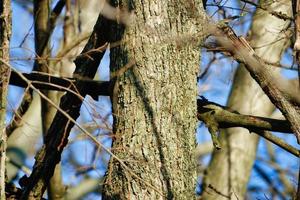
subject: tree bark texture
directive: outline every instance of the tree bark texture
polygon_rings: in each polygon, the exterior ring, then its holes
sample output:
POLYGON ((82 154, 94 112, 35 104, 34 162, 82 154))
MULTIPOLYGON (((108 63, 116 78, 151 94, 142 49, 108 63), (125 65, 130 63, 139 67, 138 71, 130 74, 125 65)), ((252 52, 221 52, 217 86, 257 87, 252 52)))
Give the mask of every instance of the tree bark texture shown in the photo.
MULTIPOLYGON (((247 185, 255 157, 258 140, 257 136, 249 133, 248 129, 238 128, 231 128, 220 132, 220 138, 222 149, 218 151, 214 150, 211 160, 206 172, 203 182, 202 199, 208 200, 225 199, 244 199, 247 189, 247 185)), ((272 13, 265 10, 257 9, 253 19, 250 38, 250 44, 255 50, 258 56, 271 63, 279 63, 282 55, 288 44, 289 40, 285 32, 290 22, 287 20, 280 19, 269 13, 272 13)), ((251 77, 242 64, 237 70, 235 76, 232 89, 228 103, 229 107, 243 114, 263 116, 268 116, 273 112, 274 107, 256 82, 251 77)), ((284 0, 274 2, 260 1, 261 5, 267 6, 270 10, 284 13, 291 17, 292 11, 290 1, 284 0)), ((274 74, 279 75, 279 71, 274 69, 274 74)))
MULTIPOLYGON (((5 178, 6 168, 6 152, 7 142, 6 125, 5 120, 6 122, 6 110, 7 100, 6 102, 8 85, 9 84, 10 68, 4 64, 0 60, 0 119, 0 199, 3 200, 5 199, 5 182, 6 176, 5 178)), ((2 0, 0 3, 0 59, 5 62, 9 62, 9 48, 11 32, 11 4, 10 0, 2 0)))
POLYGON ((134 63, 131 68, 116 78, 112 100, 114 121, 113 132, 114 137, 113 146, 113 153, 126 164, 128 168, 124 168, 116 159, 111 158, 103 190, 103 199, 195 199, 196 167, 193 152, 195 148, 196 108, 197 87, 196 78, 199 67, 199 45, 204 37, 204 23, 205 16, 201 1, 197 0, 185 1, 178 1, 149 0, 145 1, 136 1, 132 4, 126 5, 121 2, 115 2, 115 6, 134 8, 134 24, 126 28, 124 34, 121 26, 115 27, 112 31, 115 35, 114 41, 118 41, 123 33, 122 45, 111 49, 110 58, 112 72, 116 72, 129 63, 134 63))

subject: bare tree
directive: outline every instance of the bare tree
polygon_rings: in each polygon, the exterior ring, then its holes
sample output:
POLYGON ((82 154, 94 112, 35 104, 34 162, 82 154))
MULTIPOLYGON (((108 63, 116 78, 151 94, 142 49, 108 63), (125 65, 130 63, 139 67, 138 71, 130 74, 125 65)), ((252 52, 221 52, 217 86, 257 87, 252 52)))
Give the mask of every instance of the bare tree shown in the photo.
MULTIPOLYGON (((7 42, 1 46, 1 65, 1 73, 7 73, 11 70, 11 76, 1 76, 1 94, 6 94, 7 83, 25 88, 24 97, 11 122, 5 129, 6 109, 1 109, 1 130, 6 130, 8 135, 8 152, 5 156, 6 135, 1 132, 2 140, 0 178, 1 194, 13 199, 42 199, 47 189, 49 199, 77 199, 97 189, 103 199, 195 199, 196 173, 197 168, 194 150, 196 146, 195 133, 199 119, 204 122, 211 134, 215 149, 203 180, 201 199, 243 199, 246 195, 251 169, 256 170, 268 183, 271 192, 282 198, 293 195, 292 184, 285 184, 290 192, 284 193, 274 185, 259 165, 253 167, 259 136, 263 137, 295 156, 299 157, 300 151, 295 147, 276 137, 268 131, 293 132, 299 142, 299 96, 294 82, 280 76, 280 60, 289 43, 292 32, 289 25, 298 17, 293 18, 291 2, 286 0, 262 1, 258 4, 243 0, 239 1, 241 16, 233 16, 225 11, 229 6, 221 2, 193 0, 165 1, 160 0, 138 1, 117 0, 83 1, 60 0, 54 3, 49 0, 18 3, 32 12, 35 52, 32 63, 34 70, 30 73, 23 73, 16 69, 9 58, 7 42), (200 61, 200 50, 204 45, 208 51, 216 51, 241 63, 235 74, 234 81, 227 108, 199 96, 197 85, 200 61), (245 14, 249 5, 256 8, 252 21, 251 32, 247 38, 237 35, 230 25, 245 14), (106 62, 105 53, 109 53, 110 81, 99 81, 94 79, 101 62, 106 62), (70 153, 73 143, 85 141, 89 149, 91 162, 86 166, 77 161, 83 151, 80 147, 70 153), (104 112, 96 109, 94 104, 99 95, 109 97, 112 105, 112 113, 101 116, 104 112), (79 185, 66 185, 62 179, 66 179, 62 166, 67 161, 80 181, 79 185), (224 19, 216 22, 207 16, 204 9, 215 6, 224 19), (96 178, 89 174, 98 168, 107 168, 106 174, 96 178), (25 160, 30 154, 34 155, 35 162, 32 168, 24 166, 25 160), (279 120, 270 117, 276 107, 284 114, 279 120), (58 43, 54 38, 55 27, 63 33, 58 43), (16 188, 11 181, 14 177, 18 177, 21 188, 16 188), (43 142, 36 152, 34 146, 40 138, 43 142), (27 173, 20 178, 17 173, 20 169, 27 173), (85 115, 92 119, 87 123, 82 122, 85 115), (101 161, 100 167, 96 165, 96 161, 101 161), (63 152, 69 154, 65 159, 63 152), (219 129, 225 129, 218 135, 219 129), (59 48, 53 47, 54 42, 59 48), (112 146, 106 144, 111 141, 112 146), (5 170, 7 177, 5 184, 5 170)), ((278 165, 274 152, 268 146, 268 152, 282 182, 288 183, 285 171, 278 165)), ((6 107, 5 95, 1 95, 1 104, 6 107)), ((7 23, 1 25, 1 31, 10 29, 4 29, 7 23)), ((213 150, 210 144, 206 153, 213 150)), ((220 58, 214 57, 211 63, 220 58)), ((2 8, 10 9, 7 4, 2 8)))

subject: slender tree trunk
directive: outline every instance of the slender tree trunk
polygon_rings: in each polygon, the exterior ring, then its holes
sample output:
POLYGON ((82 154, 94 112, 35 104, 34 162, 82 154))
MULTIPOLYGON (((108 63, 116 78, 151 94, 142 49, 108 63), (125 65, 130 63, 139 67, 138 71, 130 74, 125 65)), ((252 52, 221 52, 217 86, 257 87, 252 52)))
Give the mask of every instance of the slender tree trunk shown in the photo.
MULTIPOLYGON (((28 108, 24 108, 24 113, 19 113, 14 117, 15 121, 12 122, 8 129, 10 135, 8 139, 8 156, 12 161, 20 166, 23 165, 27 156, 35 153, 35 145, 26 145, 29 144, 36 144, 41 137, 42 130, 41 126, 42 122, 40 115, 38 115, 41 111, 41 104, 39 95, 34 93, 33 96, 29 95, 31 99, 28 103, 28 108)), ((71 30, 72 36, 69 33, 65 41, 66 45, 73 44, 89 32, 91 32, 101 8, 101 1, 97 0, 92 0, 88 1, 82 0, 77 2, 78 6, 69 14, 75 18, 74 26, 77 30, 71 30), (80 21, 81 25, 75 23, 80 21), (80 7, 80 12, 78 11, 78 7, 80 7)), ((67 53, 61 53, 65 51, 63 44, 58 51, 58 57, 63 57, 62 60, 49 62, 49 67, 51 68, 50 73, 59 76, 71 77, 75 67, 73 60, 74 57, 79 54, 83 47, 81 43, 67 53)), ((47 130, 51 122, 57 110, 48 106, 44 123, 44 128, 47 130)), ((8 180, 12 180, 15 176, 19 169, 19 168, 10 163, 7 163, 7 172, 8 180)), ((48 97, 57 104, 59 104, 59 99, 61 96, 61 92, 52 91, 48 91, 48 97)), ((80 42, 84 44, 88 37, 80 42)), ((45 23, 40 22, 41 26, 45 23)), ((72 23, 67 25, 71 27, 72 23)), ((59 172, 55 172, 56 174, 60 174, 59 172)), ((59 177, 55 176, 58 180, 59 177)), ((53 184, 57 186, 57 183, 53 184)))
POLYGON ((6 107, 7 101, 6 103, 8 85, 10 74, 10 68, 1 62, 2 59, 5 62, 9 62, 9 44, 11 33, 11 2, 8 0, 2 0, 0 3, 0 99, 0 140, 0 199, 5 200, 5 184, 6 174, 5 176, 6 170, 6 149, 7 145, 6 124, 6 107))
MULTIPOLYGON (((195 199, 196 167, 193 152, 195 147, 196 107, 197 87, 196 78, 199 67, 199 45, 204 37, 203 31, 204 11, 200 0, 183 1, 148 0, 146 1, 135 1, 134 5, 117 4, 116 6, 133 8, 135 15, 133 25, 126 29, 122 39, 124 43, 119 47, 110 49, 111 69, 117 76, 115 83, 114 93, 112 98, 114 119, 113 132, 114 137, 113 146, 113 152, 119 160, 112 157, 109 164, 103 191, 103 199, 195 199), (118 73, 126 64, 129 69, 124 73, 118 73)), ((118 41, 123 33, 122 26, 117 26, 112 30, 114 34, 114 41, 118 41)))
MULTIPOLYGON (((248 130, 240 128, 231 128, 221 132, 220 136, 220 140, 222 144, 222 148, 220 151, 214 150, 210 164, 206 171, 203 183, 203 190, 202 199, 207 200, 228 199, 244 199, 247 189, 247 185, 250 175, 255 157, 258 140, 257 136, 253 134, 247 134, 248 130)), ((283 52, 287 47, 289 40, 285 31, 289 25, 290 21, 280 19, 270 14, 271 12, 258 9, 253 18, 253 22, 251 30, 250 43, 260 57, 271 63, 279 63, 283 52)), ((228 106, 241 113, 262 116, 268 116, 273 112, 274 107, 259 86, 251 77, 245 68, 241 65, 237 70, 228 104, 228 106)), ((271 10, 287 14, 290 17, 292 13, 291 2, 287 0, 280 0, 273 3, 268 3, 268 1, 262 1, 260 2, 271 10)))
MULTIPOLYGON (((76 11, 70 0, 66 0, 66 13, 64 23, 64 39, 61 43, 61 47, 59 51, 60 52, 77 39, 79 34, 80 35, 92 30, 94 25, 95 24, 101 8, 101 1, 97 0, 91 0, 87 1, 81 0, 77 2, 80 6, 81 12, 81 16, 79 16, 79 12, 76 11), (74 25, 74 18, 79 20, 82 24, 79 31, 74 25)), ((83 47, 78 45, 58 63, 54 62, 50 62, 49 66, 51 69, 49 73, 54 75, 61 76, 72 77, 75 66, 72 60, 68 58, 71 54, 75 55, 82 51, 83 47)), ((57 200, 64 199, 67 194, 66 188, 63 184, 62 179, 61 166, 61 162, 56 165, 56 167, 53 176, 50 181, 48 189, 48 193, 49 199, 53 200, 57 200)), ((46 120, 44 122, 45 132, 47 132, 55 115, 57 111, 54 107, 48 104, 47 111, 44 115, 46 120)), ((60 99, 64 93, 56 91, 47 91, 47 97, 57 105, 61 104, 60 103, 60 99)), ((91 183, 95 183, 95 187, 97 187, 97 183, 94 181, 91 183)), ((79 195, 80 191, 76 191, 77 195, 79 195)))
MULTIPOLYGON (((12 162, 22 166, 25 161, 27 154, 34 151, 34 145, 27 145, 28 143, 35 144, 43 131, 43 134, 47 128, 46 125, 49 121, 48 115, 45 115, 48 111, 49 106, 47 102, 37 95, 30 89, 25 91, 24 96, 17 112, 7 130, 9 134, 8 143, 8 156, 12 162)), ((35 47, 36 59, 33 67, 33 71, 37 71, 47 73, 49 69, 48 63, 46 58, 49 52, 48 46, 49 36, 49 30, 50 4, 50 0, 33 0, 34 8, 34 20, 35 42, 35 47)), ((8 180, 13 179, 19 169, 13 164, 9 163, 7 168, 8 174, 8 180)), ((47 95, 48 91, 44 90, 43 93, 47 95)))

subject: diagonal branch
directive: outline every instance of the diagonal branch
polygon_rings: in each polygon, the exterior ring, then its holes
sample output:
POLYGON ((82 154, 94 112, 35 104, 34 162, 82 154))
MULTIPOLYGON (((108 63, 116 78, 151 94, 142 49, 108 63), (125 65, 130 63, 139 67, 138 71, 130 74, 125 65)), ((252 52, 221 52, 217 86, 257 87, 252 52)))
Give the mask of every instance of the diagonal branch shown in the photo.
MULTIPOLYGON (((47 45, 51 35, 55 27, 55 24, 65 4, 65 0, 59 0, 52 11, 51 12, 50 17, 45 20, 45 21, 41 22, 40 26, 45 26, 44 29, 37 32, 35 37, 36 39, 36 58, 38 58, 42 57, 47 45)), ((31 89, 24 94, 27 97, 23 99, 16 113, 19 113, 14 115, 10 125, 8 126, 7 131, 7 135, 11 135, 14 130, 18 127, 17 123, 21 120, 20 116, 23 116, 28 110, 30 106, 33 96, 32 98, 31 89)), ((38 59, 36 59, 33 66, 34 71, 40 71, 41 67, 43 67, 46 72, 47 70, 46 66, 41 64, 38 59)), ((48 7, 48 5, 43 5, 44 4, 48 2, 36 1, 35 2, 35 6, 36 10, 37 8, 41 9, 42 7, 48 7), (37 4, 42 4, 42 5, 41 7, 37 4)), ((38 19, 42 21, 42 17, 38 19)))
MULTIPOLYGON (((284 141, 268 132, 267 130, 285 133, 291 133, 292 131, 289 124, 286 120, 280 120, 240 114, 227 108, 204 99, 198 99, 197 103, 198 105, 198 114, 197 112, 198 119, 204 122, 208 125, 217 124, 216 129, 222 128, 241 127, 247 128, 250 131, 252 131, 291 153, 296 156, 300 156, 299 150, 284 142, 284 141), (215 123, 208 123, 209 119, 215 120, 215 123)), ((12 71, 11 75, 10 84, 22 87, 28 87, 28 81, 32 84, 35 88, 40 89, 55 90, 71 92, 76 95, 77 89, 75 88, 75 84, 83 84, 87 85, 87 89, 86 93, 96 98, 98 95, 109 96, 112 90, 112 81, 97 81, 80 79, 55 77, 48 74, 36 73, 27 74, 23 73, 23 76, 28 80, 27 82, 14 71, 12 71)))
MULTIPOLYGON (((231 28, 227 25, 223 23, 214 28, 213 34, 217 37, 218 42, 229 51, 233 54, 237 61, 244 63, 246 68, 249 72, 253 79, 257 82, 264 92, 270 99, 273 104, 278 108, 289 122, 291 124, 291 128, 295 135, 297 139, 298 143, 300 143, 300 111, 298 106, 294 105, 292 101, 286 97, 280 89, 278 82, 273 75, 271 67, 269 66, 260 59, 248 43, 243 37, 238 37, 231 28)), ((297 200, 300 200, 300 176, 299 176, 297 192, 297 200)))
MULTIPOLYGON (((56 165, 60 160, 62 151, 67 144, 70 131, 74 124, 70 119, 66 118, 61 112, 57 112, 45 138, 44 145, 37 155, 32 174, 30 176, 27 181, 28 183, 25 187, 21 199, 37 199, 41 198, 53 174, 56 165)), ((75 62, 76 68, 74 73, 74 77, 92 79, 96 73, 97 69, 102 58, 107 45, 106 45, 109 40, 109 27, 111 22, 99 15, 93 31, 84 49, 81 54, 84 54, 93 49, 98 49, 98 51, 94 51, 87 56, 78 56, 75 62), (104 47, 101 49, 98 47, 104 47)), ((82 100, 71 93, 67 93, 61 98, 60 109, 65 111, 72 118, 76 120, 78 118, 82 100)), ((86 96, 87 86, 83 83, 75 83, 75 87, 82 96, 86 96)))
MULTIPOLYGON (((66 0, 59 0, 51 12, 49 18, 45 19, 46 21, 47 26, 46 26, 44 31, 43 29, 41 34, 40 32, 38 35, 41 35, 36 39, 39 39, 35 42, 37 43, 36 54, 39 56, 43 55, 43 53, 45 50, 51 35, 55 27, 55 22, 56 24, 57 19, 60 14, 62 10, 65 5, 66 0)), ((42 12, 40 4, 44 2, 37 1, 35 6, 37 11, 36 11, 38 15, 42 15, 45 13, 39 13, 42 12)), ((38 30, 36 31, 41 31, 41 30, 38 30)), ((37 63, 33 64, 36 65, 37 63)))
POLYGON ((271 67, 265 63, 256 55, 254 51, 251 47, 243 37, 237 37, 233 30, 225 24, 221 24, 216 28, 216 32, 215 34, 217 38, 219 43, 232 53, 235 58, 240 62, 245 64, 245 66, 252 76, 260 86, 276 107, 282 112, 286 119, 290 122, 292 131, 295 133, 299 144, 300 142, 300 115, 299 108, 290 101, 283 93, 280 89, 279 85, 272 74, 271 67))
MULTIPOLYGON (((3 64, 11 68, 11 70, 15 71, 24 81, 28 82, 28 87, 32 89, 36 92, 43 98, 47 101, 55 108, 65 117, 72 123, 74 124, 85 134, 96 144, 98 148, 102 148, 105 151, 113 158, 117 161, 135 178, 139 180, 144 183, 144 184, 150 188, 151 188, 159 194, 164 197, 162 193, 158 188, 151 184, 145 181, 139 176, 130 169, 125 162, 112 153, 110 149, 106 148, 103 144, 98 141, 96 137, 95 137, 71 117, 68 113, 58 106, 40 91, 36 88, 33 85, 23 74, 17 71, 12 67, 11 67, 9 63, 4 61, 0 58, 0 62, 3 62, 3 64)), ((22 180, 22 183, 27 184, 29 179, 25 176, 23 176, 19 182, 22 180)))

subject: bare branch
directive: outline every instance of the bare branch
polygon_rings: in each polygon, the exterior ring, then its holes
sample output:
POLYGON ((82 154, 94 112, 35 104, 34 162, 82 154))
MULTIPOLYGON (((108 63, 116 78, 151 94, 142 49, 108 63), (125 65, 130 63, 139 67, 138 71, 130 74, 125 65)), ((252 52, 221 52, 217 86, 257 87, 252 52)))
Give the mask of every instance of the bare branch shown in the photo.
MULTIPOLYGON (((74 122, 64 116, 61 112, 57 112, 45 138, 45 144, 36 157, 36 161, 31 175, 28 180, 28 184, 25 188, 21 199, 41 198, 53 174, 56 165, 60 160, 62 151, 67 144, 70 131, 74 124, 74 122)), ((79 57, 75 60, 76 68, 74 73, 74 77, 82 77, 90 79, 93 79, 105 51, 98 51, 90 54, 89 57, 79 57)), ((96 49, 106 44, 108 40, 108 21, 100 15, 99 16, 91 36, 82 53, 83 54, 93 49, 96 49)), ((62 97, 60 105, 60 110, 64 110, 73 119, 77 119, 82 102, 83 101, 69 92, 62 97)), ((81 83, 75 84, 75 85, 82 97, 86 95, 87 86, 81 83)))
MULTIPOLYGON (((64 91, 72 91, 77 92, 75 85, 79 84, 83 84, 87 86, 87 90, 85 92, 93 97, 96 97, 100 95, 107 96, 109 96, 112 88, 112 84, 111 82, 103 81, 96 81, 88 79, 81 79, 71 78, 63 77, 65 78, 58 77, 48 74, 43 73, 39 73, 35 72, 37 73, 31 73, 29 74, 23 73, 23 76, 27 78, 37 89, 51 90, 64 91)), ((27 82, 20 77, 15 71, 12 71, 10 79, 10 84, 13 85, 26 88, 27 86, 28 88, 28 82, 27 82)))
POLYGON ((266 94, 270 99, 275 106, 279 109, 290 123, 291 124, 291 128, 295 134, 299 144, 300 140, 300 114, 297 106, 295 106, 291 100, 286 97, 280 89, 278 85, 275 81, 275 77, 272 76, 271 70, 270 66, 266 64, 256 55, 254 51, 244 38, 240 37, 237 37, 233 30, 225 24, 221 24, 215 29, 215 35, 217 36, 218 42, 224 46, 228 51, 230 51, 239 62, 244 63, 247 69, 266 94))
POLYGON ((218 123, 218 128, 242 127, 249 129, 250 131, 261 130, 266 130, 278 132, 288 133, 292 133, 289 122, 285 120, 274 119, 262 117, 247 115, 243 115, 215 103, 206 100, 198 99, 197 103, 198 105, 198 119, 205 122, 210 120, 214 120, 218 123))
POLYGON ((243 115, 215 103, 204 100, 198 99, 197 103, 198 107, 198 111, 197 115, 198 119, 204 122, 211 132, 211 129, 218 131, 221 128, 242 127, 246 128, 251 132, 253 132, 257 134, 294 155, 298 157, 300 156, 300 151, 292 146, 288 144, 281 139, 275 136, 268 131, 267 130, 287 133, 291 132, 290 126, 288 121, 284 120, 273 119, 254 116, 247 115, 243 115), (209 126, 217 126, 213 128, 209 126))

